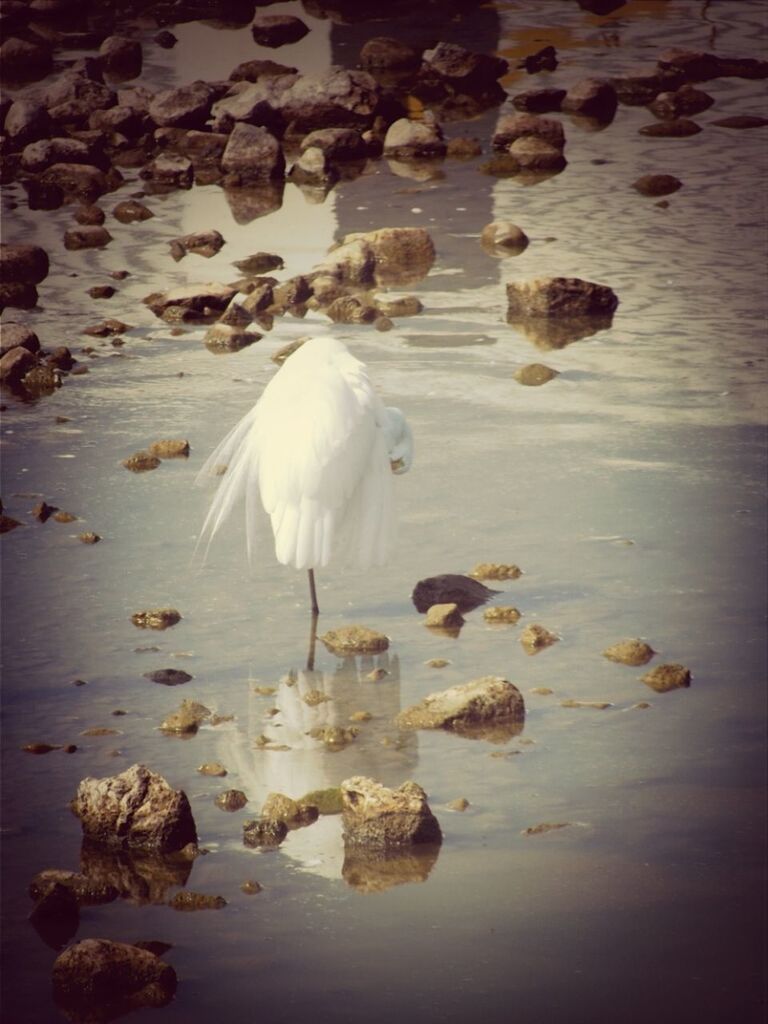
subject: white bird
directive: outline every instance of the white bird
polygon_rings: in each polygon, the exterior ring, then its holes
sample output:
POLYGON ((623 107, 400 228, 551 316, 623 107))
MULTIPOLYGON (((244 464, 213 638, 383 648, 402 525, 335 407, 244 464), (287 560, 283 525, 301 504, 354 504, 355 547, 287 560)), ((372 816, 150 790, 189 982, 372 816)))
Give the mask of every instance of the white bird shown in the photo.
POLYGON ((238 500, 245 499, 247 550, 250 559, 255 543, 260 505, 270 518, 278 562, 308 571, 313 615, 319 614, 313 570, 337 559, 362 568, 385 563, 394 539, 393 473, 404 473, 412 466, 414 439, 402 411, 384 405, 370 382, 365 365, 350 354, 343 342, 329 336, 309 339, 285 361, 254 406, 217 447, 201 469, 198 482, 211 475, 222 476, 199 538, 210 542, 238 500))

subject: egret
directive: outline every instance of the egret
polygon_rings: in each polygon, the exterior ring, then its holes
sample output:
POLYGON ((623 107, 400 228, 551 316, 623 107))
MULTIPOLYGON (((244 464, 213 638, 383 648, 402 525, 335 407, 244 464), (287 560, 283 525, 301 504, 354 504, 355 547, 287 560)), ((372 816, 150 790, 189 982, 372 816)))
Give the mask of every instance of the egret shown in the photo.
POLYGON ((351 354, 342 342, 332 337, 310 338, 288 358, 268 384, 257 402, 215 449, 198 475, 198 482, 214 474, 221 477, 199 538, 210 542, 239 499, 245 501, 248 560, 254 549, 261 506, 271 522, 276 558, 280 563, 308 571, 313 617, 319 615, 314 570, 328 565, 333 558, 363 568, 385 563, 394 539, 393 475, 408 471, 413 460, 413 440, 409 425, 400 409, 385 406, 372 386, 365 365, 351 354))

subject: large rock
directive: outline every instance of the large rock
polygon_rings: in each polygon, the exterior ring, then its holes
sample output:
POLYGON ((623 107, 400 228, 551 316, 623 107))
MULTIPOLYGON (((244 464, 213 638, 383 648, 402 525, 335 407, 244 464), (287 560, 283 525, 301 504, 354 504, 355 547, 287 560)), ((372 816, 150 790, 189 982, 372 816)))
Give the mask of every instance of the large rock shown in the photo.
POLYGON ((372 69, 405 70, 418 68, 421 62, 421 52, 413 47, 399 40, 388 37, 373 37, 364 44, 360 52, 360 63, 363 68, 372 69))
POLYGON ((407 781, 394 791, 369 778, 357 776, 341 782, 342 800, 342 817, 345 845, 370 847, 382 849, 428 843, 438 844, 443 840, 439 824, 429 806, 424 790, 415 782, 407 781))
POLYGON ((520 138, 531 136, 541 139, 556 149, 563 150, 565 143, 565 137, 563 127, 560 121, 527 113, 503 115, 499 120, 492 141, 493 149, 500 151, 508 151, 510 145, 520 138))
POLYGON ((74 813, 80 819, 85 836, 92 841, 112 847, 168 852, 173 852, 197 841, 196 828, 188 800, 184 792, 173 790, 163 777, 140 764, 136 764, 117 776, 100 779, 88 778, 81 781, 71 806, 74 813))
POLYGON ((4 79, 11 79, 17 81, 37 80, 45 76, 51 68, 53 51, 51 46, 38 37, 36 42, 16 37, 8 37, 0 47, 0 65, 2 65, 4 79))
POLYGON ((511 282, 507 284, 508 320, 535 318, 602 316, 611 315, 618 306, 618 298, 610 287, 574 278, 543 278, 524 282, 511 282))
POLYGON ((466 683, 456 685, 444 691, 429 694, 419 703, 401 711, 395 719, 397 726, 404 729, 444 729, 459 732, 471 732, 475 727, 508 722, 522 722, 525 715, 524 702, 519 690, 513 683, 499 677, 487 676, 466 683))
POLYGON ((321 266, 322 271, 346 283, 360 284, 375 283, 382 285, 412 283, 426 276, 435 259, 434 245, 428 232, 422 228, 384 228, 365 233, 355 233, 345 236, 340 246, 331 252, 321 266))
POLYGON ((339 162, 365 160, 368 155, 368 146, 358 131, 347 128, 327 128, 312 131, 302 140, 301 147, 302 151, 313 148, 322 150, 329 161, 339 162))
POLYGON ((334 67, 324 73, 299 77, 281 97, 279 109, 286 125, 290 126, 292 134, 303 134, 316 129, 328 127, 353 127, 368 128, 372 122, 379 100, 379 89, 373 77, 365 71, 349 70, 334 67))
POLYGON ((86 73, 73 69, 68 69, 57 77, 53 83, 45 92, 44 101, 53 117, 59 108, 65 111, 69 108, 75 110, 81 105, 87 111, 98 109, 106 109, 114 105, 117 100, 116 93, 102 82, 92 77, 86 68, 86 73))
MULTIPOLYGON (((0 357, 0 383, 12 387, 16 386, 21 383, 26 374, 37 365, 37 358, 25 347, 17 346, 12 348, 0 357)), ((4 304, 13 305, 4 294, 0 292, 0 308, 4 304)))
POLYGON ((213 282, 208 284, 179 286, 164 293, 153 293, 144 299, 145 304, 159 317, 163 318, 169 309, 180 308, 204 318, 223 311, 238 291, 235 287, 213 282))
POLYGON ((460 574, 442 574, 437 576, 423 579, 417 583, 412 593, 411 598, 418 612, 423 613, 434 605, 444 603, 455 603, 461 612, 470 611, 488 601, 490 597, 498 592, 471 578, 460 574))
POLYGON ((31 244, 20 244, 0 243, 0 277, 4 281, 11 281, 38 284, 47 277, 49 270, 49 259, 47 253, 39 246, 31 244))
POLYGON ((98 166, 103 170, 107 163, 94 147, 81 140, 66 137, 45 139, 39 140, 26 146, 21 155, 21 165, 24 170, 34 173, 39 173, 55 163, 92 165, 98 166))
POLYGON ((48 187, 55 186, 68 195, 75 196, 88 202, 92 202, 112 188, 111 179, 99 168, 90 164, 66 162, 58 162, 47 167, 40 177, 41 184, 48 187))
POLYGON ((611 121, 615 113, 618 103, 618 99, 615 87, 608 81, 603 79, 589 78, 576 83, 567 92, 561 103, 561 110, 578 114, 605 122, 611 121))
POLYGON ((309 30, 307 26, 300 18, 290 15, 257 15, 254 19, 251 27, 254 40, 258 45, 274 48, 297 42, 306 36, 309 30))
POLYGON ((9 144, 13 148, 22 148, 30 143, 47 137, 51 129, 51 122, 46 107, 40 102, 28 99, 17 99, 11 105, 6 115, 3 130, 9 144))
POLYGON ((60 954, 54 963, 52 976, 54 998, 57 1004, 76 1013, 76 1020, 111 1020, 132 1010, 144 1007, 162 1007, 171 1001, 177 986, 177 979, 174 969, 152 953, 136 946, 104 939, 90 938, 77 943, 60 954))
POLYGON ((266 78, 255 82, 241 81, 229 89, 228 94, 215 102, 212 107, 212 124, 214 132, 230 132, 236 122, 245 122, 249 124, 266 127, 273 131, 281 131, 283 123, 280 108, 282 96, 299 79, 297 74, 286 74, 266 78))
POLYGON ((40 349, 40 342, 36 333, 28 326, 9 322, 0 325, 0 358, 13 348, 20 347, 27 349, 31 353, 37 353, 40 349))
POLYGON ((282 179, 285 173, 285 158, 278 140, 264 127, 238 122, 233 129, 221 160, 222 170, 230 177, 230 183, 244 184, 257 183, 282 179))
POLYGON ((99 53, 103 70, 109 76, 123 80, 135 78, 141 74, 143 61, 141 44, 136 40, 116 35, 106 37, 99 48, 99 53))

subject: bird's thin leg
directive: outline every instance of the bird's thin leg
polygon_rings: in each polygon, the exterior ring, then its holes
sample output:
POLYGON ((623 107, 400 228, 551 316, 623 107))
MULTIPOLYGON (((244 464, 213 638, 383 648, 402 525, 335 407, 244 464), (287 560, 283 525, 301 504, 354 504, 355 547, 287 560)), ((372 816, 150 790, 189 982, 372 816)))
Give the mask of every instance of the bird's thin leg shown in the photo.
POLYGON ((309 584, 311 601, 311 608, 313 616, 315 617, 319 615, 319 609, 316 591, 314 573, 314 571, 311 567, 308 571, 309 584))
POLYGON ((307 671, 313 671, 315 666, 316 631, 318 615, 313 612, 311 622, 311 628, 306 667, 307 671))

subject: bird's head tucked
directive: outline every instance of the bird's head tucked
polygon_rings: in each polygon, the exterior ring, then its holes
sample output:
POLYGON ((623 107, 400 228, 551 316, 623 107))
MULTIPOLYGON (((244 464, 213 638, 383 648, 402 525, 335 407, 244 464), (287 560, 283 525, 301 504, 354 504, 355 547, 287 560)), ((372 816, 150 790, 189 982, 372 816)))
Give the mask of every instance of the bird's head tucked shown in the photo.
POLYGON ((414 452, 413 435, 403 413, 396 407, 386 407, 387 421, 385 425, 385 431, 391 468, 393 473, 400 474, 407 472, 411 468, 414 452))

